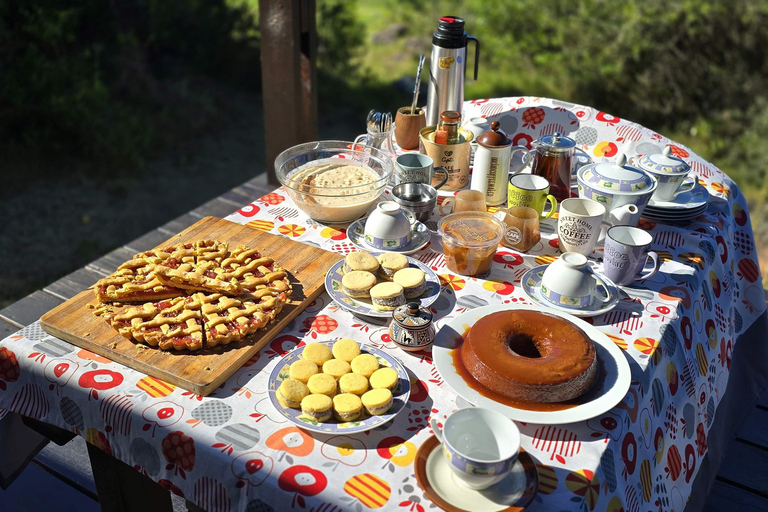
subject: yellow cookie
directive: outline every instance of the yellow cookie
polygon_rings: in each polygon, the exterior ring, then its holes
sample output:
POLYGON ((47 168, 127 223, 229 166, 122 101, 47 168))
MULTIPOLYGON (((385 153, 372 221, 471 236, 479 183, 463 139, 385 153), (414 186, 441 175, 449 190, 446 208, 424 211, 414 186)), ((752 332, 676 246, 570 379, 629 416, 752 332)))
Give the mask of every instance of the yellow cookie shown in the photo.
POLYGON ((360 349, 358 344, 354 340, 348 339, 340 339, 333 344, 332 350, 333 356, 337 359, 348 362, 351 362, 354 358, 360 354, 360 349))
POLYGON ((299 381, 290 378, 283 381, 279 387, 276 394, 279 403, 285 407, 298 409, 300 406, 301 400, 309 394, 309 390, 305 384, 299 381))
POLYGON ((302 358, 313 362, 320 367, 324 363, 332 358, 332 354, 330 349, 327 345, 319 343, 311 343, 306 345, 302 353, 302 358))
POLYGON ((342 393, 349 393, 357 395, 361 395, 368 390, 368 380, 365 376, 355 373, 349 373, 342 376, 339 381, 339 386, 342 393))
POLYGON ((370 354, 362 354, 352 359, 351 368, 353 373, 360 374, 368 378, 377 370, 379 369, 379 364, 377 358, 370 354))
POLYGON ((373 373, 370 378, 370 384, 372 389, 389 389, 390 391, 394 391, 398 384, 399 379, 396 371, 391 368, 380 368, 373 373))
POLYGON ((326 395, 332 397, 336 394, 337 388, 337 382, 335 378, 330 375, 323 373, 313 375, 309 379, 307 385, 310 393, 326 395))
POLYGON ((374 389, 367 392, 361 397, 363 404, 368 412, 372 415, 381 415, 387 412, 393 405, 393 400, 392 393, 387 389, 374 389))
POLYGON ((306 384, 310 377, 318 373, 319 371, 317 364, 308 360, 300 360, 290 364, 289 374, 291 378, 306 384))
POLYGON ((350 373, 351 369, 350 365, 348 362, 338 359, 332 359, 323 364, 323 373, 327 374, 331 376, 335 379, 340 379, 344 374, 350 373))
POLYGON ((351 394, 341 394, 335 396, 333 399, 334 416, 340 421, 344 422, 353 421, 359 418, 363 409, 362 401, 357 395, 351 394))
POLYGON ((318 422, 324 422, 331 419, 333 402, 327 395, 317 394, 310 394, 301 401, 301 406, 302 414, 318 422))

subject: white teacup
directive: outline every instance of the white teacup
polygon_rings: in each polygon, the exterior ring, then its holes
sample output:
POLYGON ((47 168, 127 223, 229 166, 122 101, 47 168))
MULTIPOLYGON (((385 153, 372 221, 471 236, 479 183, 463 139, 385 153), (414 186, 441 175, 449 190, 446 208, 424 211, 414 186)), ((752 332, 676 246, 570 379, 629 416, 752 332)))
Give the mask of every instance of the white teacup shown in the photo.
POLYGON ((695 175, 689 177, 687 174, 663 174, 652 173, 657 180, 658 184, 656 191, 652 194, 652 199, 656 201, 673 201, 676 197, 685 192, 689 192, 698 185, 698 177, 695 175))
POLYGON ((460 482, 472 489, 479 490, 485 489, 505 478, 509 473, 518 456, 520 445, 520 434, 518 428, 512 420, 497 411, 481 408, 465 408, 457 411, 450 415, 444 423, 442 430, 438 427, 436 419, 432 417, 431 426, 436 436, 442 444, 442 448, 451 469, 460 482))
POLYGON ((377 249, 388 250, 395 250, 405 248, 411 241, 411 223, 399 204, 393 201, 384 201, 379 203, 374 211, 370 214, 365 223, 364 236, 369 245, 377 249))
POLYGON ((570 309, 582 309, 591 307, 595 300, 606 303, 611 298, 607 295, 598 294, 597 279, 594 273, 587 264, 587 257, 581 254, 573 252, 565 252, 559 258, 549 265, 542 275, 541 288, 541 295, 549 302, 557 306, 570 309))

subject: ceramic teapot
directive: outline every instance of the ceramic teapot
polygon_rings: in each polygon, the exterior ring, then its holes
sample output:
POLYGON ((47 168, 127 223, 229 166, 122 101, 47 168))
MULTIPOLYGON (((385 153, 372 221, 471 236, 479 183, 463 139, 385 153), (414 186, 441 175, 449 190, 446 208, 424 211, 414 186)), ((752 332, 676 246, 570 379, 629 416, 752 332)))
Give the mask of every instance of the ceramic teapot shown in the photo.
POLYGON ((615 163, 607 162, 594 163, 581 167, 577 174, 578 189, 579 197, 589 198, 603 204, 606 208, 605 221, 612 225, 636 225, 658 185, 655 178, 639 169, 626 164, 627 160, 625 154, 619 154, 615 163))

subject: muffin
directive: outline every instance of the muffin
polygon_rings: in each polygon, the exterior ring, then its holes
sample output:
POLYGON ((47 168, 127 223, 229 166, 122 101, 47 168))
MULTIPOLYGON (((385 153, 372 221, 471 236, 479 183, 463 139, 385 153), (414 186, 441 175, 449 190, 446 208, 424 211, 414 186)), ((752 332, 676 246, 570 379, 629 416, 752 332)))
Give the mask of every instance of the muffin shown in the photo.
POLYGON ((376 285, 377 279, 375 275, 369 272, 361 271, 353 271, 348 273, 347 273, 342 277, 341 286, 342 292, 349 297, 358 298, 364 298, 370 296, 370 290, 376 285))
POLYGON ((359 396, 363 394, 368 390, 369 384, 368 379, 363 375, 355 373, 349 373, 342 376, 339 380, 339 387, 342 393, 351 393, 359 396))
POLYGON ((363 252, 355 251, 347 255, 345 259, 344 269, 345 273, 355 271, 364 271, 374 273, 378 270, 379 266, 378 260, 370 254, 363 252))
MULTIPOLYGON (((367 411, 372 415, 381 415, 390 410, 393 404, 393 400, 392 393, 387 389, 373 389, 362 395, 361 400, 367 411)), ((303 400, 302 402, 302 409, 303 407, 303 400)))
POLYGON ((322 368, 324 373, 329 375, 335 379, 340 379, 344 375, 351 372, 351 368, 349 363, 345 361, 338 359, 332 359, 324 363, 322 368))
POLYGON ((368 354, 361 354, 353 359, 351 363, 351 368, 353 373, 362 375, 367 378, 370 378, 375 371, 379 369, 379 363, 375 356, 368 354))
POLYGON ((278 402, 285 407, 290 408, 300 408, 302 399, 306 397, 309 393, 307 386, 301 382, 290 378, 283 381, 277 390, 276 395, 278 402))
POLYGON ((404 255, 397 253, 383 253, 377 257, 380 267, 378 271, 378 275, 383 278, 390 281, 393 279, 394 274, 398 271, 408 267, 408 259, 404 255))
POLYGON ((311 361, 302 359, 293 363, 290 365, 289 374, 290 378, 306 384, 310 377, 318 373, 319 372, 318 365, 311 361))
POLYGON ((315 394, 323 394, 332 397, 336 394, 337 388, 337 381, 333 376, 323 373, 319 373, 310 377, 307 384, 307 387, 310 393, 315 394))
POLYGON ((387 389, 394 392, 398 384, 399 379, 396 371, 391 368, 380 368, 373 373, 370 378, 370 385, 372 389, 387 389))
POLYGON ((350 339, 340 339, 333 344, 332 351, 333 357, 334 357, 343 361, 350 362, 361 353, 358 343, 350 339))
POLYGON ((426 284, 425 273, 421 269, 415 268, 405 268, 396 272, 393 278, 393 282, 400 284, 403 288, 406 299, 411 299, 421 296, 426 290, 426 284))
POLYGON ((329 396, 320 394, 310 394, 301 400, 301 406, 302 414, 318 422, 324 422, 331 419, 332 413, 333 401, 329 396))
POLYGON ((302 358, 313 362, 319 366, 333 358, 331 350, 327 345, 320 343, 308 343, 305 347, 302 353, 302 358))
POLYGON ((335 396, 333 399, 333 405, 334 417, 338 420, 344 422, 354 421, 359 418, 363 410, 361 398, 354 394, 341 394, 335 396))
POLYGON ((373 305, 380 310, 391 311, 406 303, 403 287, 399 284, 392 282, 384 282, 376 285, 370 290, 370 294, 373 305))

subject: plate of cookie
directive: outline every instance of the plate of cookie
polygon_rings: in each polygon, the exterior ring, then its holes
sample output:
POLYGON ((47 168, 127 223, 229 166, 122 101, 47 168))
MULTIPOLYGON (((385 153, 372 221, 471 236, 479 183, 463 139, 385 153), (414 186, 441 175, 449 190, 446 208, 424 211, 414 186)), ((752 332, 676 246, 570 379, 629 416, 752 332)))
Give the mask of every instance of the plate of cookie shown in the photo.
POLYGON ((433 270, 418 260, 398 253, 376 253, 352 252, 329 269, 325 279, 326 290, 335 302, 345 309, 355 314, 372 317, 390 318, 393 310, 409 301, 419 301, 422 307, 427 307, 436 301, 441 291, 440 280, 433 270))
POLYGON ((325 434, 366 432, 390 421, 405 408, 410 395, 411 387, 407 371, 397 359, 382 350, 347 339, 334 341, 315 342, 295 348, 281 359, 270 374, 268 391, 272 405, 287 419, 302 429, 325 434))

